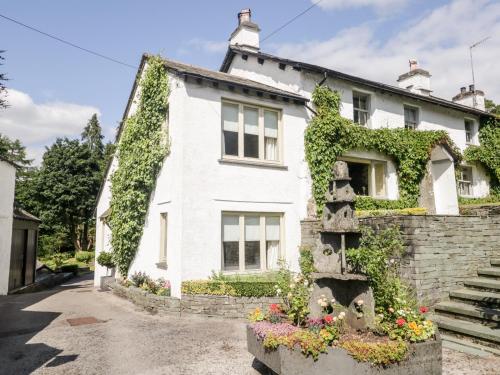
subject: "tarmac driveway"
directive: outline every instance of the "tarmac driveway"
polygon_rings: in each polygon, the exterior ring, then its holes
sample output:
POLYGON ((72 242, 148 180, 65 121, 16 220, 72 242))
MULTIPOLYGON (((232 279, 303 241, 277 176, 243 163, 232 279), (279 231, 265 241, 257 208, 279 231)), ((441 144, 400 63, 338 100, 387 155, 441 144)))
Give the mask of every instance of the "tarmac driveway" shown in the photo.
MULTIPOLYGON (((159 317, 137 310, 134 305, 107 292, 100 292, 92 287, 91 274, 48 291, 30 294, 0 297, 0 374, 16 375, 31 374, 231 374, 261 374, 266 373, 246 350, 244 322, 239 321, 192 317, 159 317)), ((445 374, 496 374, 500 364, 500 360, 471 357, 460 353, 444 350, 445 374)))

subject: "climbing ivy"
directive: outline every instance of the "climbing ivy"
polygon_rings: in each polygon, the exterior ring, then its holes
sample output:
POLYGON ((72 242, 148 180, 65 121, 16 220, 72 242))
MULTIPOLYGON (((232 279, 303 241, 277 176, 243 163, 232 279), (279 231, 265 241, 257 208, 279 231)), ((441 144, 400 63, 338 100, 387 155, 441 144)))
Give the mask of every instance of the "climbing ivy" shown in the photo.
POLYGON ((467 148, 464 153, 465 160, 469 162, 481 162, 485 167, 490 176, 490 187, 492 195, 500 195, 500 117, 493 118, 489 118, 483 118, 480 125, 479 136, 480 146, 472 145, 467 148))
POLYGON ((121 274, 126 275, 136 253, 142 235, 150 197, 155 186, 156 180, 163 161, 169 151, 169 146, 166 134, 163 128, 168 108, 168 99, 169 91, 167 74, 161 57, 150 57, 146 69, 139 83, 139 98, 136 112, 126 120, 118 146, 117 153, 118 166, 111 178, 111 204, 110 225, 112 233, 111 243, 113 251, 113 258, 116 263, 121 274))
POLYGON ((371 129, 361 126, 345 118, 341 117, 340 110, 341 103, 339 94, 325 86, 317 86, 313 93, 312 97, 317 113, 311 121, 305 132, 305 150, 313 184, 312 189, 317 208, 318 214, 321 214, 325 201, 325 193, 332 177, 331 168, 336 159, 349 150, 360 149, 377 151, 393 158, 396 165, 399 178, 400 199, 397 208, 416 207, 419 195, 419 184, 426 172, 426 164, 430 158, 430 154, 435 145, 446 143, 454 148, 456 154, 461 155, 445 131, 415 131, 402 128, 392 129, 387 128, 371 129))

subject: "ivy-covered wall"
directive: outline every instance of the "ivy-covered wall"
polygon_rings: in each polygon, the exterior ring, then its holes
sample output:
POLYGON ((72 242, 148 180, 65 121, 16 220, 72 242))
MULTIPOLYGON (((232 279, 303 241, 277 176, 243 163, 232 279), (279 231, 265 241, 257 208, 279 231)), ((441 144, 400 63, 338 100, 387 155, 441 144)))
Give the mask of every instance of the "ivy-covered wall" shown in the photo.
POLYGON ((142 235, 150 198, 163 162, 169 151, 168 136, 164 129, 168 107, 169 86, 167 73, 161 57, 150 57, 147 62, 145 70, 138 85, 138 100, 136 112, 126 120, 119 142, 116 155, 118 163, 117 168, 111 177, 111 210, 109 222, 111 229, 111 244, 113 251, 113 257, 121 274, 126 275, 137 251, 142 235))
POLYGON ((467 148, 464 153, 465 160, 469 162, 479 162, 486 168, 488 173, 490 176, 490 193, 493 195, 500 195, 500 118, 482 118, 479 131, 479 136, 480 146, 472 145, 467 148))
POLYGON ((354 123, 340 115, 341 100, 338 93, 325 86, 317 86, 313 93, 312 97, 317 113, 313 118, 305 132, 305 143, 306 157, 309 167, 313 183, 312 190, 319 215, 322 211, 325 200, 324 195, 331 178, 331 167, 338 157, 350 150, 360 149, 380 152, 392 158, 396 164, 399 181, 400 199, 395 202, 381 201, 384 207, 372 207, 377 204, 369 198, 358 201, 357 205, 359 209, 416 207, 419 195, 419 184, 425 174, 426 165, 429 160, 432 149, 438 144, 446 144, 453 148, 456 155, 461 155, 446 131, 415 131, 402 128, 394 129, 383 128, 377 129, 369 129, 354 123))

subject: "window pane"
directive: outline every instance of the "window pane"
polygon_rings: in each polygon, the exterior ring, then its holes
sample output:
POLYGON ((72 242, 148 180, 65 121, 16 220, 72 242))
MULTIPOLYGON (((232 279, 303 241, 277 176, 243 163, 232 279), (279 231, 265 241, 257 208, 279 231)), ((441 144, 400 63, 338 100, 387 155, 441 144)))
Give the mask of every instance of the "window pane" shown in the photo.
POLYGON ((279 241, 266 241, 266 255, 267 263, 266 265, 268 270, 274 270, 279 268, 279 264, 278 264, 280 249, 279 245, 279 241))
POLYGON ((223 242, 223 250, 224 270, 239 270, 239 232, 240 234, 239 225, 239 217, 236 215, 224 215, 222 218, 222 226, 223 234, 222 232, 223 242))
POLYGON ((377 163, 374 165, 375 181, 375 194, 377 197, 381 197, 385 196, 386 192, 385 191, 385 165, 382 163, 377 163))
POLYGON ((166 262, 167 254, 167 226, 168 222, 167 217, 167 213, 161 213, 160 216, 160 251, 159 262, 166 262))
POLYGON ((362 163, 356 163, 348 162, 349 174, 351 178, 351 185, 356 195, 363 195, 365 196, 369 194, 368 185, 368 175, 369 165, 362 163))
POLYGON ((273 111, 264 111, 264 133, 265 137, 264 141, 265 145, 265 159, 274 161, 278 160, 278 114, 273 111))
POLYGON ((245 269, 260 269, 260 218, 256 216, 246 216, 245 219, 245 269))
POLYGON ((266 217, 266 251, 267 269, 272 270, 278 268, 278 262, 280 251, 280 217, 266 217))
POLYGON ((232 104, 224 103, 222 108, 223 122, 223 155, 232 155, 237 156, 238 154, 238 105, 232 104))
POLYGON ((258 133, 259 135, 258 122, 258 110, 254 108, 245 107, 244 110, 244 156, 249 157, 258 158, 259 156, 258 133))
POLYGON ((266 240, 279 241, 280 237, 280 218, 278 217, 266 217, 266 240))

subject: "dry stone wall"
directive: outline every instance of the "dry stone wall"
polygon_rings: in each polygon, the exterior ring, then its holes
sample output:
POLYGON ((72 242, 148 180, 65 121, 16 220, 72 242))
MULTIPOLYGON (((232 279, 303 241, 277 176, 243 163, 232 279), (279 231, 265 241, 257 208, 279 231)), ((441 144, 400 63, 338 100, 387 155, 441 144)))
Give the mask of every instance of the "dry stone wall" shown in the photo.
MULTIPOLYGON (((364 218, 360 219, 360 224, 370 226, 377 230, 381 230, 393 225, 400 226, 407 249, 402 261, 401 274, 416 290, 418 300, 422 303, 432 305, 448 297, 448 292, 462 285, 467 278, 476 277, 478 268, 490 266, 490 258, 500 258, 500 215, 480 216, 446 216, 426 215, 424 216, 391 216, 364 218)), ((318 220, 307 220, 302 222, 302 245, 314 245, 317 231, 321 228, 318 220)))
POLYGON ((181 299, 175 297, 159 296, 147 292, 139 288, 133 287, 126 287, 117 283, 113 280, 108 280, 105 285, 116 295, 129 300, 138 306, 151 313, 162 315, 175 315, 194 314, 223 317, 224 318, 247 318, 250 313, 257 307, 265 309, 271 304, 280 302, 279 297, 239 297, 225 296, 203 295, 183 295, 181 299))

